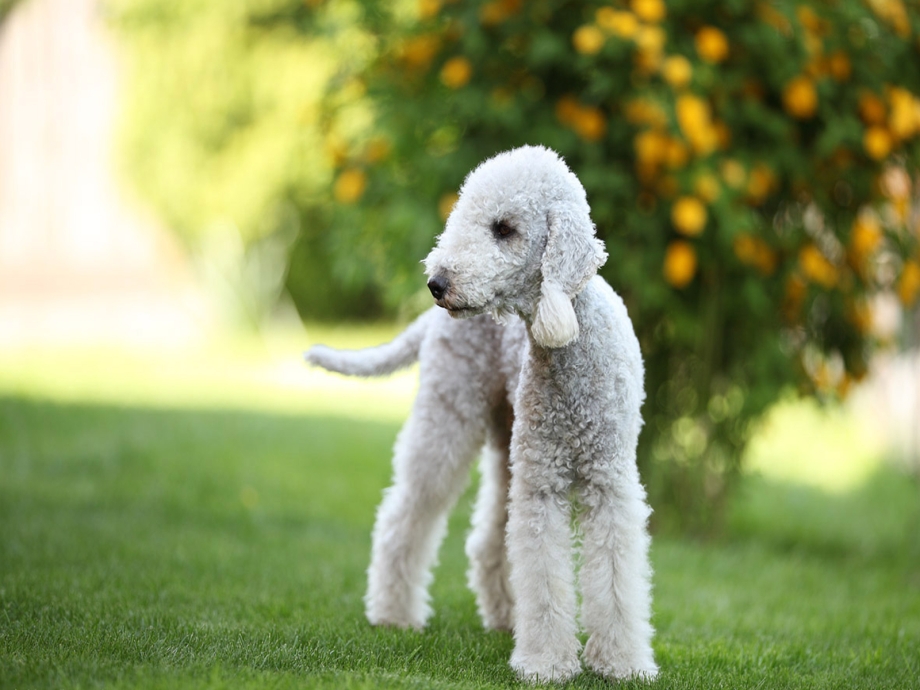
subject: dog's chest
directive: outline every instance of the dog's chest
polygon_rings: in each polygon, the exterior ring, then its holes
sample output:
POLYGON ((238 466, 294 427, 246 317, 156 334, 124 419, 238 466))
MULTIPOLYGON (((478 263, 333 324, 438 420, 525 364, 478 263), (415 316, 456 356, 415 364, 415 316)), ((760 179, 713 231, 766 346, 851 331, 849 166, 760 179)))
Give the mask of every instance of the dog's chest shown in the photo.
POLYGON ((610 406, 616 402, 609 389, 609 381, 590 368, 578 364, 579 359, 555 356, 549 361, 534 351, 523 367, 515 405, 516 422, 521 445, 542 457, 541 463, 553 465, 562 470, 576 471, 580 464, 590 459, 607 443, 607 439, 614 431, 610 406))

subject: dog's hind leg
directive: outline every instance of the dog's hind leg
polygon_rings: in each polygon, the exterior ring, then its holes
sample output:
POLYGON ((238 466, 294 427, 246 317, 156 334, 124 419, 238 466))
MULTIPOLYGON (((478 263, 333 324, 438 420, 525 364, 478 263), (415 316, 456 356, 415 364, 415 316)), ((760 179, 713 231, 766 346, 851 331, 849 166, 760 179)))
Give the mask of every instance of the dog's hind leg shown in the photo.
POLYGON ((394 479, 378 510, 372 537, 372 553, 365 601, 367 618, 372 624, 422 628, 431 614, 428 589, 439 546, 446 531, 447 516, 468 481, 472 463, 484 443, 487 411, 481 390, 470 384, 476 375, 463 360, 433 357, 443 368, 427 372, 423 361, 422 384, 409 419, 399 435, 394 450, 394 479))
POLYGON ((510 405, 504 403, 494 410, 488 441, 480 464, 481 472, 480 484, 472 520, 472 529, 466 543, 466 552, 469 559, 468 583, 476 596, 478 608, 483 624, 488 629, 511 630, 513 626, 513 602, 510 590, 509 571, 505 541, 505 534, 508 516, 508 497, 510 478, 509 449, 510 445, 511 417, 510 405))

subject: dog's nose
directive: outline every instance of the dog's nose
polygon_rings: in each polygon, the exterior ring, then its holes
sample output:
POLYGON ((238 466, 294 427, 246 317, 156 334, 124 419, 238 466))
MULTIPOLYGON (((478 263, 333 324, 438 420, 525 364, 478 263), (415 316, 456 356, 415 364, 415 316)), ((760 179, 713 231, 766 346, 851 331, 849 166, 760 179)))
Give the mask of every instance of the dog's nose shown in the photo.
POLYGON ((435 300, 440 300, 448 290, 449 286, 449 282, 445 276, 441 274, 439 274, 430 279, 427 285, 431 293, 435 300))

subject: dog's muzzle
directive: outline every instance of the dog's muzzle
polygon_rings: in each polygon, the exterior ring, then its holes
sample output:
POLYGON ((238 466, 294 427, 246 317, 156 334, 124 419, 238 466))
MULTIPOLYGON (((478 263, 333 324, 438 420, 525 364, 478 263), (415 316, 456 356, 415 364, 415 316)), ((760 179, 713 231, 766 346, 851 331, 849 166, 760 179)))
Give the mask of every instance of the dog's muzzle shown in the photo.
POLYGON ((449 280, 442 274, 437 274, 428 281, 427 285, 434 299, 440 302, 447 292, 450 286, 449 280))
POLYGON ((457 301, 458 297, 456 294, 448 273, 442 271, 433 276, 428 282, 427 285, 438 306, 447 310, 452 317, 464 317, 473 315, 481 312, 481 310, 462 302, 457 301))

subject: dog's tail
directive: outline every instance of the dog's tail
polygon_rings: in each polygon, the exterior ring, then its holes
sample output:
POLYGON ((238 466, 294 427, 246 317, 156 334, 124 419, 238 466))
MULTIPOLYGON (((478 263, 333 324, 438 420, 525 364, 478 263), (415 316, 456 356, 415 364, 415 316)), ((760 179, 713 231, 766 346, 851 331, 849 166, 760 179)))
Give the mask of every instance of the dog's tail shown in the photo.
POLYGON ((422 340, 428 328, 428 324, 436 308, 432 308, 421 315, 391 342, 375 347, 359 350, 337 350, 321 345, 311 347, 304 355, 307 362, 325 369, 347 375, 368 377, 385 375, 407 367, 417 361, 422 340))

